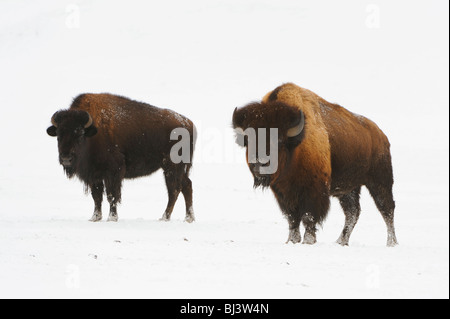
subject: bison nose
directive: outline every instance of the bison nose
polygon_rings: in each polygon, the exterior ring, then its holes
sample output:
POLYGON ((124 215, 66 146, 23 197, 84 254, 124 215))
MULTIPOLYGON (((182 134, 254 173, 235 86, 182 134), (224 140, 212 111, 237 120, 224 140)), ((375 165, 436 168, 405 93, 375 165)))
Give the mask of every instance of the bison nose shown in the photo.
POLYGON ((260 169, 261 165, 260 163, 254 163, 251 165, 251 169, 254 174, 258 174, 260 173, 260 169))
POLYGON ((69 156, 61 156, 60 159, 61 164, 66 167, 70 167, 72 164, 73 157, 69 156))

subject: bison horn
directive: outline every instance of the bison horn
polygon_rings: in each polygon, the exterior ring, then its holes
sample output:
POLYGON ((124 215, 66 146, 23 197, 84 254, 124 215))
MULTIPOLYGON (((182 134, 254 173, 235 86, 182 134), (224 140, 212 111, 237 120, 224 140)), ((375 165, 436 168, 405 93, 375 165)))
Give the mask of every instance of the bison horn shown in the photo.
POLYGON ((301 115, 300 123, 294 127, 290 128, 287 132, 287 136, 290 137, 294 137, 299 135, 303 130, 305 125, 305 121, 304 114, 302 111, 300 111, 301 115))
POLYGON ((90 114, 88 114, 89 118, 85 126, 83 127, 88 128, 92 125, 93 121, 92 116, 91 118, 90 114))
POLYGON ((235 121, 236 113, 237 113, 238 107, 236 107, 233 113, 232 120, 233 118, 233 123, 235 121))
POLYGON ((56 113, 52 116, 51 120, 51 124, 56 127, 57 127, 56 121, 55 118, 56 117, 56 113))

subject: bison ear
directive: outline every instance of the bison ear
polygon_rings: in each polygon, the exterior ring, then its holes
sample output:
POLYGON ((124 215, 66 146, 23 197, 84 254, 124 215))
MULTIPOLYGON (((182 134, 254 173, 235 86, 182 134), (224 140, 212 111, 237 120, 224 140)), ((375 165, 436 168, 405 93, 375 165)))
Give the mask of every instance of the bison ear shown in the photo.
POLYGON ((57 128, 53 125, 51 126, 47 129, 47 133, 49 136, 56 137, 57 135, 57 128))
POLYGON ((88 137, 92 137, 96 135, 98 131, 96 127, 93 125, 92 125, 87 128, 85 128, 85 136, 88 137))

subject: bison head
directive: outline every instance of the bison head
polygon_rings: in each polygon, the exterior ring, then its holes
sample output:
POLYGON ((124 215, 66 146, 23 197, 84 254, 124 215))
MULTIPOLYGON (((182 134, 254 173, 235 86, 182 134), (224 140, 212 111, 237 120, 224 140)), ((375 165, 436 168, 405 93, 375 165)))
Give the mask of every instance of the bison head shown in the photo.
POLYGON ((93 124, 92 118, 87 112, 80 110, 66 110, 57 112, 52 116, 51 121, 52 125, 47 130, 48 135, 58 138, 59 162, 64 168, 66 172, 70 177, 73 176, 77 160, 77 156, 80 152, 80 148, 84 143, 86 139, 93 136, 97 133, 97 129, 93 124))
POLYGON ((246 147, 247 155, 247 162, 250 170, 254 177, 254 187, 268 187, 279 172, 279 167, 285 165, 290 159, 294 150, 302 141, 304 137, 305 117, 303 112, 296 107, 275 101, 266 103, 252 103, 241 108, 236 108, 233 115, 233 127, 236 133, 236 140, 239 145, 246 147), (270 164, 268 158, 278 160, 276 172, 265 173, 263 168, 270 164), (273 138, 273 133, 276 133, 276 139, 273 138), (278 153, 274 154, 269 154, 274 151, 278 153))

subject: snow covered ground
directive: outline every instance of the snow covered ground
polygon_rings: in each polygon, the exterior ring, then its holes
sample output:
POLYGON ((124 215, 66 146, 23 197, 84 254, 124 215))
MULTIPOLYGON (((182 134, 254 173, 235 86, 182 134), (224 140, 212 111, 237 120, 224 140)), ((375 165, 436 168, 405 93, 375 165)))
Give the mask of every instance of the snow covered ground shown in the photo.
POLYGON ((449 78, 448 1, 331 1, 245 0, 139 1, 84 0, 62 1, 0 0, 0 104, 2 109, 0 172, 0 297, 89 298, 115 297, 186 298, 449 298, 449 78), (394 163, 397 236, 401 246, 386 249, 386 227, 366 189, 362 195, 362 215, 347 248, 335 244, 345 219, 336 199, 315 246, 284 244, 289 231, 270 191, 252 190, 252 178, 246 167, 243 152, 234 143, 230 124, 233 108, 261 98, 265 93, 288 80, 312 90, 331 102, 336 102, 377 122, 390 138, 394 163), (118 223, 89 223, 94 204, 79 182, 66 179, 58 163, 56 141, 45 134, 53 112, 69 106, 72 98, 81 92, 111 92, 178 111, 192 119, 199 127, 199 139, 192 175, 197 223, 184 224, 184 202, 181 196, 169 223, 159 221, 167 201, 162 174, 125 182, 118 223))

